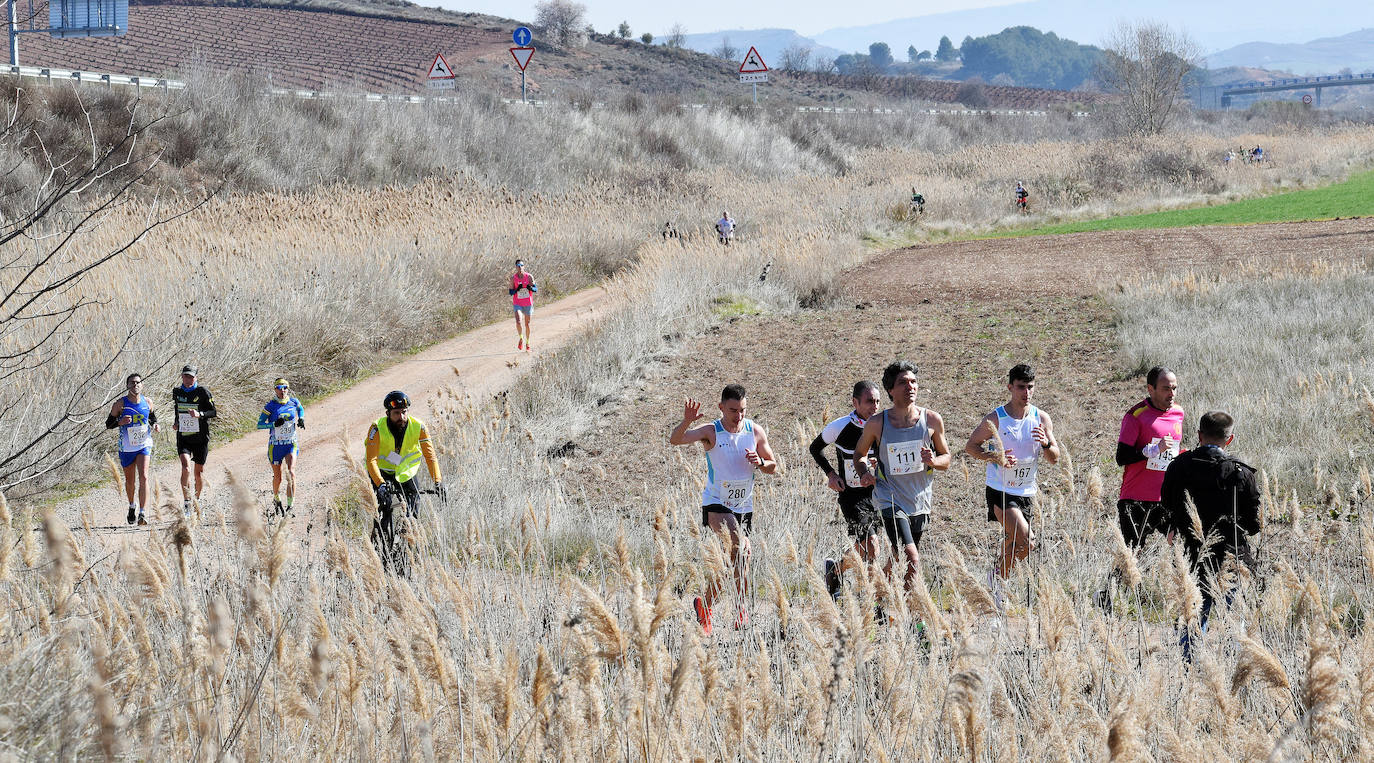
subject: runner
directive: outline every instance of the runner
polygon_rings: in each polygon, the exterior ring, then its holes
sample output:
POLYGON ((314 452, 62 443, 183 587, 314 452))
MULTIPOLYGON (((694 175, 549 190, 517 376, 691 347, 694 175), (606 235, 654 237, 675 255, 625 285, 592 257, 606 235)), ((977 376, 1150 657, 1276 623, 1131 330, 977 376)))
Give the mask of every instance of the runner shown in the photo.
MULTIPOLYGON (((1151 532, 1168 533, 1170 516, 1161 502, 1161 491, 1168 466, 1180 452, 1185 411, 1174 403, 1178 387, 1176 374, 1167 367, 1155 366, 1146 375, 1147 396, 1126 412, 1122 419, 1115 457, 1116 464, 1125 468, 1117 505, 1119 526, 1127 547, 1137 551, 1151 532)), ((1110 586, 1098 592, 1096 599, 1098 606, 1108 612, 1112 610, 1110 586)))
POLYGON ((728 246, 731 242, 733 238, 733 232, 735 228, 735 223, 727 211, 723 211, 721 219, 717 221, 716 226, 718 233, 719 242, 728 246))
MULTIPOLYGON (((1233 441, 1233 417, 1222 411, 1209 411, 1200 418, 1197 431, 1198 448, 1179 455, 1167 468, 1162 483, 1162 505, 1169 512, 1169 525, 1183 540, 1194 569, 1199 573, 1202 602, 1199 623, 1200 633, 1206 633, 1215 598, 1214 583, 1220 582, 1222 567, 1228 554, 1254 568, 1249 546, 1249 535, 1259 533, 1262 528, 1259 511, 1261 498, 1254 469, 1225 451, 1233 441), (1198 537, 1188 510, 1190 501, 1196 512, 1203 537, 1198 537)), ((1185 627, 1179 641, 1185 662, 1192 662, 1192 633, 1185 627)), ((1221 592, 1229 605, 1234 588, 1221 592)))
MULTIPOLYGON (((862 434, 866 421, 876 413, 880 401, 878 385, 870 381, 859 381, 852 389, 852 411, 828 424, 810 445, 810 453, 828 478, 828 487, 837 493, 839 505, 846 522, 848 534, 854 538, 854 550, 876 575, 876 560, 878 549, 878 531, 882 521, 872 501, 873 487, 863 487, 852 466, 853 452, 862 434), (825 456, 824 451, 827 445, 834 445, 838 460, 838 471, 825 456)), ((824 562, 824 580, 832 599, 839 596, 842 574, 848 566, 848 557, 844 554, 839 561, 828 557, 824 562)), ((870 470, 874 463, 870 458, 870 470)))
POLYGON ((145 510, 149 498, 148 479, 148 466, 153 450, 152 434, 160 431, 156 416, 147 398, 142 395, 143 377, 135 372, 126 378, 127 394, 114 402, 105 423, 106 429, 119 428, 119 442, 120 462, 124 473, 125 489, 129 504, 126 521, 130 524, 146 525, 145 510), (137 482, 137 502, 135 502, 135 482, 137 482))
POLYGON ((180 482, 183 496, 183 516, 189 518, 191 514, 191 475, 194 462, 194 498, 199 502, 203 487, 203 469, 208 457, 209 437, 209 420, 217 415, 209 390, 197 384, 197 368, 193 365, 187 365, 182 368, 181 385, 173 388, 172 395, 176 417, 172 426, 177 433, 176 444, 181 466, 180 482))
POLYGON ((907 360, 892 362, 884 371, 882 381, 892 403, 891 407, 866 421, 863 433, 855 447, 851 463, 863 487, 874 486, 873 499, 880 514, 895 556, 885 565, 885 573, 890 577, 895 557, 905 558, 904 589, 909 591, 919 570, 918 546, 929 520, 932 504, 934 470, 948 470, 951 459, 945 439, 943 419, 936 411, 916 406, 918 368, 907 360), (876 474, 869 468, 868 453, 875 450, 878 466, 876 474))
POLYGON ((426 426, 419 418, 407 415, 410 401, 405 392, 393 391, 384 398, 385 416, 377 420, 369 430, 365 445, 365 465, 377 495, 381 523, 384 530, 390 535, 392 518, 392 494, 399 493, 404 496, 410 516, 418 516, 419 490, 414 480, 423 461, 429 472, 441 502, 447 498, 438 461, 426 426))
POLYGON ((511 275, 509 292, 512 298, 518 338, 517 349, 531 352, 530 323, 532 315, 534 294, 538 292, 538 287, 531 275, 526 272, 524 261, 518 258, 515 262, 516 271, 511 275), (522 328, 521 316, 523 313, 524 319, 522 328))
POLYGON ((284 378, 277 378, 274 383, 274 398, 268 401, 258 419, 257 429, 269 429, 268 456, 273 472, 273 509, 276 514, 284 516, 293 509, 295 477, 294 468, 298 451, 298 429, 304 430, 306 424, 302 405, 298 399, 290 395, 289 382, 284 378), (283 463, 287 473, 286 503, 283 507, 280 491, 283 463))
POLYGON ((1030 403, 1035 386, 1035 373, 1028 364, 1018 364, 1009 371, 1007 388, 1010 394, 1009 401, 982 418, 965 447, 965 454, 987 463, 985 495, 988 521, 998 523, 1003 529, 1003 538, 1000 550, 988 576, 988 584, 999 610, 1004 606, 1004 581, 1010 574, 1016 561, 1025 559, 1035 547, 1034 534, 1029 525, 1038 491, 1038 463, 1043 458, 1048 464, 1057 462, 1060 452, 1054 437, 1051 416, 1030 403))
MULTIPOLYGON (((739 602, 734 628, 739 629, 748 624, 748 617, 745 600, 748 591, 747 566, 751 549, 748 537, 752 524, 755 470, 774 475, 778 466, 764 428, 746 417, 747 409, 746 391, 742 385, 730 384, 723 389, 718 407, 722 414, 720 419, 708 424, 689 429, 701 416, 701 403, 689 398, 685 401, 682 421, 673 429, 669 439, 670 445, 686 445, 701 441, 706 453, 708 476, 702 497, 702 524, 715 533, 729 532, 729 546, 739 602)), ((695 597, 693 604, 697 620, 707 636, 712 632, 712 607, 719 593, 720 581, 711 579, 703 596, 695 597)))

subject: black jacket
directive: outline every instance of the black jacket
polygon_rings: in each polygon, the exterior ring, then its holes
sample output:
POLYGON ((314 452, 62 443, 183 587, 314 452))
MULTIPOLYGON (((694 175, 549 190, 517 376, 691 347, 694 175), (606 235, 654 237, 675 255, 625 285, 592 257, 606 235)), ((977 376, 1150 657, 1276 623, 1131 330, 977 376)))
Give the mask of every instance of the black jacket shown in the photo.
POLYGON ((201 416, 197 419, 198 427, 197 431, 177 432, 178 439, 189 439, 193 440, 207 438, 209 434, 209 419, 216 417, 217 412, 213 404, 210 392, 204 387, 198 385, 189 391, 177 384, 172 390, 174 414, 180 421, 180 414, 185 411, 198 410, 201 416))
POLYGON ((1254 469, 1214 446, 1200 446, 1176 457, 1166 471, 1162 489, 1162 501, 1175 531, 1185 539, 1191 557, 1196 563, 1202 545, 1194 530, 1185 505, 1185 496, 1191 498, 1197 511, 1205 536, 1214 533, 1220 536, 1220 542, 1209 550, 1208 556, 1219 559, 1227 552, 1243 557, 1248 549, 1247 536, 1261 530, 1259 515, 1260 497, 1254 469))

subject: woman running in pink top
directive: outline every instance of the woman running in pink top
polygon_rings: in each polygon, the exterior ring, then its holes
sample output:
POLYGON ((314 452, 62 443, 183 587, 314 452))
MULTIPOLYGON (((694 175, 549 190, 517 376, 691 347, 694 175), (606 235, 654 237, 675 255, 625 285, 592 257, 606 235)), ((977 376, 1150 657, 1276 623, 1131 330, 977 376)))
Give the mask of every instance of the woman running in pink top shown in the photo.
POLYGON ((512 298, 518 338, 517 349, 532 353, 530 338, 530 324, 533 306, 533 297, 538 288, 533 278, 525 269, 524 260, 517 259, 515 263, 516 271, 511 275, 509 292, 512 298), (521 320, 523 313, 523 327, 521 320))

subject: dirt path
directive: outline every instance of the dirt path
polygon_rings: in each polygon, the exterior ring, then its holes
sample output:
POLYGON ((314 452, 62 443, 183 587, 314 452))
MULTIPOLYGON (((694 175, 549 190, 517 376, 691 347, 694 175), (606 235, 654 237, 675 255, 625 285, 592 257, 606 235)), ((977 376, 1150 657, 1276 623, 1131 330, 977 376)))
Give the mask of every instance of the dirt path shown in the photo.
MULTIPOLYGON (((424 419, 429 413, 429 398, 451 386, 477 400, 513 385, 537 355, 560 348, 608 310, 606 291, 597 286, 536 309, 531 331, 538 346, 533 356, 516 350, 511 321, 505 320, 451 338, 347 389, 306 407, 307 429, 302 432, 297 473, 298 514, 305 521, 346 483, 347 470, 340 456, 340 439, 346 429, 360 456, 366 430, 381 414, 381 400, 393 389, 405 390, 414 403, 414 413, 424 419)), ((266 433, 255 431, 212 449, 205 469, 206 487, 201 499, 202 517, 217 517, 221 511, 229 512, 230 492, 225 485, 226 469, 245 482, 266 508, 270 501, 272 472, 266 458, 266 433)), ((124 500, 115 498, 109 487, 102 487, 59 506, 59 516, 72 525, 80 524, 83 513, 91 512, 93 530, 126 530, 124 500)), ((179 495, 179 465, 176 461, 156 464, 152 475, 164 490, 179 495)), ((171 448, 170 443, 158 443, 160 448, 171 448)))

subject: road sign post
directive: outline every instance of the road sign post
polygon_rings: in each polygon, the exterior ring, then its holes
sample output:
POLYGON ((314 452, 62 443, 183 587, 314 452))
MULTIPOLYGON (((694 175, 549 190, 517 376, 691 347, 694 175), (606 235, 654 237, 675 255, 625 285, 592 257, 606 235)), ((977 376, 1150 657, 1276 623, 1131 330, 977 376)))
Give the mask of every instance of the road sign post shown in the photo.
POLYGON ((755 47, 751 46, 739 68, 740 83, 748 83, 753 85, 753 102, 757 105, 757 83, 762 82, 767 82, 767 74, 769 70, 755 47))
MULTIPOLYGON (((535 50, 533 47, 525 46, 519 47, 511 47, 510 51, 520 70, 521 74, 521 85, 522 103, 527 103, 526 78, 526 68, 530 61, 535 50)), ((517 30, 516 35, 518 38, 520 30, 517 30)))

